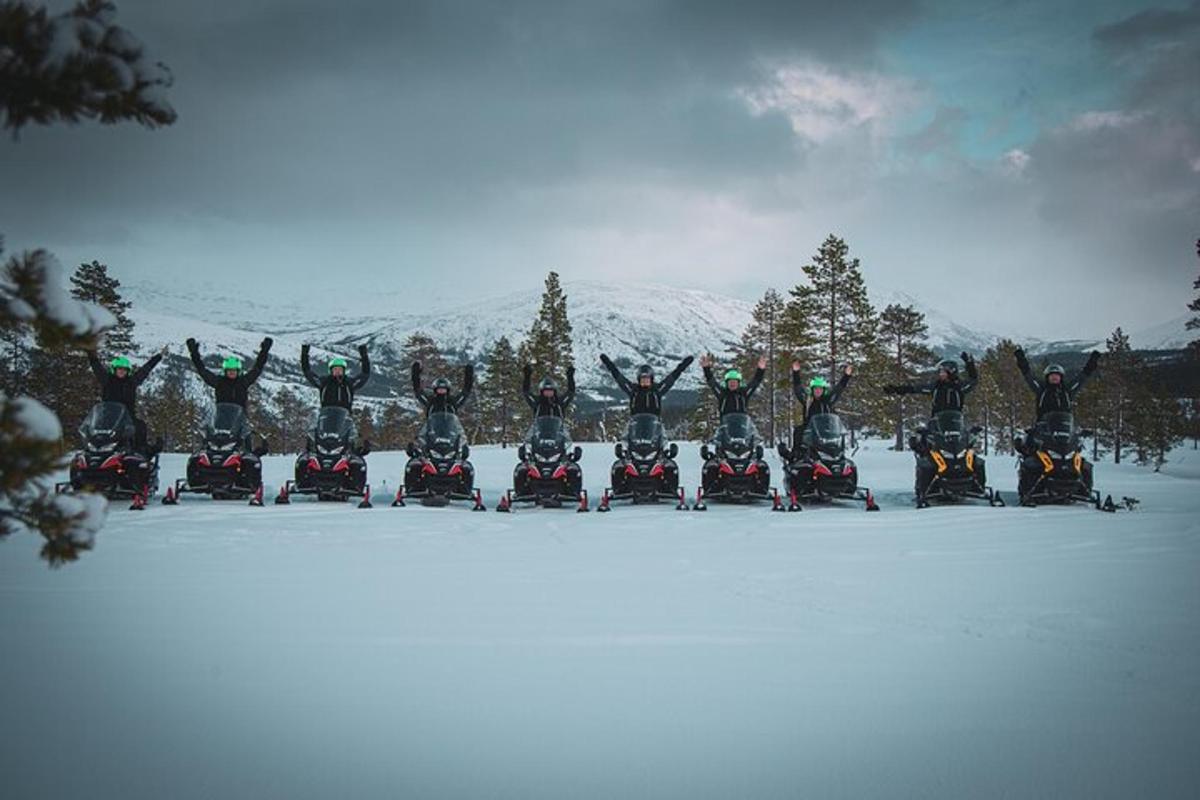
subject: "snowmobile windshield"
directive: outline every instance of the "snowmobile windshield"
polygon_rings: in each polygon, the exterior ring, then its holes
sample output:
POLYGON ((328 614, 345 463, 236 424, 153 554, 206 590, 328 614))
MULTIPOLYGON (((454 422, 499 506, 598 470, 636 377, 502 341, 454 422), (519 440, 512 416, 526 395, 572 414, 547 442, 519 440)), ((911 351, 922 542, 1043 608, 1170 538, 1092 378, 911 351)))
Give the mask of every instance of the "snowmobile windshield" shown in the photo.
POLYGON ((539 460, 546 460, 557 459, 571 448, 570 439, 562 419, 558 417, 538 417, 534 421, 529 430, 527 437, 527 444, 539 460))
POLYGON ((716 442, 719 449, 728 456, 735 458, 748 458, 758 441, 758 433, 751 417, 744 413, 731 413, 725 415, 718 430, 716 442))
POLYGON ((240 405, 229 403, 220 403, 216 407, 212 416, 207 424, 205 433, 207 442, 217 446, 223 446, 235 444, 243 439, 248 432, 244 409, 240 405))
POLYGON ((1073 414, 1066 412, 1053 412, 1045 414, 1036 426, 1046 447, 1061 453, 1066 454, 1077 449, 1078 437, 1078 431, 1073 414))
POLYGON ((125 405, 117 402, 102 402, 94 405, 79 429, 80 437, 92 446, 109 445, 113 448, 119 442, 131 440, 133 436, 133 422, 125 405))
POLYGON ((637 414, 632 417, 628 424, 625 438, 630 450, 636 455, 649 457, 655 455, 663 448, 664 431, 659 416, 652 414, 637 414))
POLYGON ((457 414, 442 412, 430 414, 421 431, 420 438, 422 445, 434 454, 448 457, 453 456, 460 452, 465 433, 457 414))
POLYGON ((844 448, 844 439, 846 431, 840 418, 837 414, 825 413, 823 414, 816 414, 809 418, 807 432, 812 445, 821 451, 831 454, 839 454, 844 448))
POLYGON ((353 438, 354 427, 348 410, 341 407, 327 406, 320 409, 315 428, 315 437, 319 442, 348 441, 353 438))
POLYGON ((931 420, 929 424, 929 430, 935 437, 940 449, 956 455, 966 449, 970 444, 970 437, 963 412, 955 410, 948 410, 937 413, 931 420))

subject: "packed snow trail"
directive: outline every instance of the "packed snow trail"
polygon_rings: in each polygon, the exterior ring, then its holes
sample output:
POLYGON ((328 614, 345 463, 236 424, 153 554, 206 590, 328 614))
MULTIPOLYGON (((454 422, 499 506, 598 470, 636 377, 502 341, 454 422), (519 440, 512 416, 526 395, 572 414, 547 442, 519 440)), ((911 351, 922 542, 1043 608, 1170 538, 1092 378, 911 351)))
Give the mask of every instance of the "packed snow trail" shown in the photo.
MULTIPOLYGON (((872 445, 855 456, 883 511, 867 515, 858 503, 788 514, 712 504, 705 514, 616 505, 609 515, 519 509, 511 515, 388 505, 405 459, 401 453, 369 456, 375 509, 296 500, 288 507, 269 503, 292 459, 267 458, 267 507, 187 497, 174 509, 153 504, 140 514, 115 505, 93 551, 59 571, 46 570, 32 537, 15 536, 0 546, 0 773, 12 797, 791 797, 1196 797, 1200 785, 1200 456, 1180 450, 1166 474, 1100 464, 1100 490, 1142 499, 1138 511, 1105 515, 1089 508, 911 507, 912 457, 872 445)), ((490 509, 511 475, 515 451, 481 447, 471 453, 490 509)), ((611 445, 585 445, 585 482, 596 505, 611 459, 611 445)), ((1010 458, 991 458, 988 473, 1011 502, 1016 475, 1010 458)), ((680 452, 682 479, 691 492, 700 472, 695 445, 680 452)), ((182 473, 183 456, 164 458, 163 482, 182 473)))

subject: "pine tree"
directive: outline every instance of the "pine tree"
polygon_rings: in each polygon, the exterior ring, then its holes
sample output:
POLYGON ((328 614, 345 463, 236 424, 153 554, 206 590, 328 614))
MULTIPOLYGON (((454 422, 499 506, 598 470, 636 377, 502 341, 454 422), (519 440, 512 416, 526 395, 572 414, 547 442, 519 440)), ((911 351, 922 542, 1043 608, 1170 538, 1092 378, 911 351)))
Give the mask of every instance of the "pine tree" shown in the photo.
POLYGON ((133 335, 134 323, 127 314, 133 303, 124 299, 119 292, 121 284, 117 279, 109 275, 107 266, 94 260, 91 264, 81 264, 71 278, 72 287, 71 292, 76 299, 98 304, 107 309, 117 320, 117 324, 104 335, 105 351, 112 355, 129 355, 137 351, 133 335))
MULTIPOLYGON (((6 129, 15 132, 28 124, 43 125, 97 118, 106 124, 130 120, 149 127, 172 124, 176 114, 163 97, 163 89, 171 84, 169 69, 144 62, 142 46, 130 32, 115 26, 115 6, 103 0, 86 0, 67 13, 53 15, 28 3, 11 2, 0 5, 0 36, 5 57, 0 59, 0 111, 6 129), (54 34, 64 32, 75 33, 75 42, 54 34), (114 78, 119 73, 133 78, 127 81, 114 78)), ((40 533, 45 540, 41 556, 54 566, 71 561, 90 548, 103 520, 105 501, 93 495, 55 496, 46 491, 47 480, 62 467, 60 420, 42 404, 26 396, 4 394, 0 396, 0 539, 18 529, 40 533)), ((9 260, 0 283, 0 330, 6 342, 36 335, 42 347, 73 349, 97 346, 100 335, 116 321, 104 309, 75 301, 57 282, 57 265, 47 252, 38 249, 9 260)))
POLYGON ((1015 365, 1015 352, 1017 345, 1009 339, 1002 339, 986 351, 978 363, 980 379, 976 389, 970 397, 976 420, 983 426, 987 453, 993 445, 998 452, 1013 453, 1013 439, 1024 431, 1033 416, 1033 398, 1015 365))
POLYGON ((522 422, 527 419, 527 407, 520 393, 521 368, 516 355, 507 337, 502 337, 492 344, 487 354, 479 383, 477 416, 479 420, 480 433, 477 441, 494 443, 498 442, 505 446, 520 436, 523 429, 522 422))
POLYGON ((767 362, 763 383, 750 410, 756 423, 767 435, 771 442, 777 442, 779 432, 786 431, 790 426, 788 412, 792 409, 787 399, 791 396, 790 375, 791 355, 784 346, 780 328, 785 308, 784 300, 775 289, 768 289, 753 310, 751 320, 744 332, 734 354, 735 360, 746 376, 754 374, 759 356, 766 356, 767 362))
POLYGON ((161 374, 158 382, 143 394, 139 415, 145 420, 150 437, 161 437, 164 449, 169 452, 189 452, 198 439, 205 415, 203 406, 194 400, 188 389, 190 371, 182 360, 168 359, 159 370, 161 374))
POLYGON ((445 377, 450 378, 449 367, 436 342, 431 336, 419 330, 411 334, 402 345, 401 354, 401 365, 409 369, 413 363, 419 362, 422 366, 423 378, 427 383, 439 377, 445 377))
POLYGON ((858 258, 848 258, 849 248, 841 238, 830 235, 821 246, 811 263, 802 268, 808 282, 794 287, 784 313, 782 329, 789 346, 803 361, 808 360, 831 381, 838 380, 842 365, 861 363, 875 339, 876 318, 868 297, 858 258))
POLYGON ((377 434, 374 414, 371 408, 364 404, 357 409, 353 415, 357 436, 360 441, 369 441, 374 445, 377 441, 377 434))
MULTIPOLYGON (((1197 314, 1187 321, 1186 326, 1187 330, 1200 330, 1200 295, 1199 295, 1188 304, 1188 309, 1197 314)), ((1200 357, 1200 338, 1190 341, 1188 348, 1194 356, 1200 357)), ((1193 290, 1200 291, 1200 276, 1193 283, 1193 290)), ((1200 257, 1200 239, 1196 240, 1196 248, 1197 256, 1200 257)))
POLYGON ((278 440, 269 441, 272 453, 297 453, 302 451, 315 421, 316 409, 288 386, 284 386, 274 393, 270 407, 270 416, 275 420, 278 427, 278 440))
POLYGON ((415 439, 421 420, 398 401, 392 400, 384 404, 378 416, 376 424, 376 446, 381 450, 395 451, 404 449, 408 443, 415 439))
POLYGON ((565 383, 567 369, 574 366, 572 328, 568 318, 567 297, 563 292, 558 273, 552 271, 547 276, 538 314, 532 323, 528 333, 519 350, 521 363, 533 365, 535 379, 550 377, 561 385, 565 383))
POLYGON ((1134 397, 1144 369, 1141 361, 1132 350, 1129 338, 1118 326, 1106 341, 1106 356, 1101 361, 1096 375, 1087 389, 1078 396, 1076 416, 1091 425, 1095 431, 1093 458, 1098 458, 1101 446, 1112 450, 1115 463, 1121 463, 1128 445, 1129 435, 1129 420, 1134 404, 1134 397))
POLYGON ((1186 428, 1186 420, 1183 409, 1178 399, 1171 394, 1166 386, 1154 380, 1144 371, 1145 378, 1135 393, 1134 411, 1130 418, 1130 433, 1138 464, 1154 466, 1156 472, 1167 462, 1168 452, 1182 441, 1186 428))
MULTIPOLYGON (((891 304, 884 309, 879 318, 880 347, 887 353, 888 368, 886 374, 886 383, 901 384, 912 382, 920 369, 934 360, 934 355, 926 343, 928 328, 923 314, 910 306, 891 304)), ((891 415, 895 432, 895 450, 903 450, 905 425, 908 420, 908 409, 905 396, 899 394, 895 399, 891 415)))

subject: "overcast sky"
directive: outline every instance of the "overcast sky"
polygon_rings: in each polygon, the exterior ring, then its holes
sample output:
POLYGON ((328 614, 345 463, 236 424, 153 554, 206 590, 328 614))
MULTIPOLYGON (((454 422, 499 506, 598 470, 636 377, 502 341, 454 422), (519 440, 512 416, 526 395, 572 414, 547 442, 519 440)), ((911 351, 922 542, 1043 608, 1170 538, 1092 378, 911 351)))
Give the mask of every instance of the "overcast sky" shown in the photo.
POLYGON ((767 287, 788 288, 827 233, 843 235, 862 262, 873 294, 904 290, 966 322, 975 314, 984 328, 1050 336, 1101 333, 1114 325, 1143 326, 1184 313, 1198 265, 1193 244, 1200 231, 1200 3, 1157 6, 1107 0, 1011 2, 616 0, 527 2, 242 0, 236 3, 123 0, 118 16, 177 76, 171 96, 180 118, 172 128, 149 132, 132 126, 26 129, 18 142, 0 143, 0 222, 9 250, 47 245, 67 264, 100 258, 122 279, 307 298, 351 312, 377 287, 469 296, 534 287, 549 268, 569 278, 651 280, 757 297, 767 287))

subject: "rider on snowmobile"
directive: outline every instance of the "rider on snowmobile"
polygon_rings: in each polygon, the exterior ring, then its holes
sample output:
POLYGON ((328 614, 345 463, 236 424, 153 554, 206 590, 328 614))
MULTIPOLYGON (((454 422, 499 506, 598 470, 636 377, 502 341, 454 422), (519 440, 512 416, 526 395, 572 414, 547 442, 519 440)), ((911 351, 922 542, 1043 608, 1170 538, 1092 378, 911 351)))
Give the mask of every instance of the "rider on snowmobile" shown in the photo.
MULTIPOLYGON (((843 369, 842 377, 832 389, 827 379, 821 376, 815 376, 809 381, 808 390, 812 399, 804 406, 804 418, 801 424, 793 429, 793 442, 799 451, 799 445, 809 421, 814 415, 834 413, 834 409, 842 394, 847 387, 852 377, 853 369, 848 363, 843 369)), ((804 404, 807 396, 801 377, 802 364, 797 360, 792 362, 792 384, 793 392, 797 400, 804 404)), ((779 442, 778 451, 785 460, 790 458, 792 451, 784 442, 779 442)))
POLYGON ((303 344, 301 351, 301 366, 303 374, 310 384, 320 389, 321 407, 341 407, 351 411, 355 391, 359 390, 368 382, 370 375, 370 366, 366 344, 358 347, 361 364, 361 371, 357 376, 351 377, 347 375, 347 363, 344 358, 334 357, 328 361, 329 375, 319 377, 314 374, 310 366, 309 356, 310 344, 303 344))
POLYGON ((618 385, 629 397, 629 411, 631 415, 649 413, 657 416, 661 415, 663 399, 683 372, 694 361, 692 356, 686 357, 660 384, 656 384, 653 370, 647 363, 638 367, 636 384, 629 381, 620 371, 607 355, 601 353, 600 360, 609 371, 618 385))
POLYGON ((711 354, 706 354, 701 359, 705 381, 717 399, 720 417, 730 413, 747 413, 748 403, 759 387, 765 374, 766 360, 765 356, 759 356, 756 370, 749 384, 743 385, 741 372, 736 369, 727 370, 724 375, 724 385, 717 382, 713 370, 714 360, 711 354))
POLYGON ((1101 357, 1099 351, 1092 351, 1086 364, 1081 372, 1068 382, 1063 367, 1058 364, 1051 364, 1046 367, 1043 373, 1044 382, 1037 380, 1031 373, 1030 366, 1024 350, 1018 347, 1014 352, 1018 368, 1026 382, 1037 398, 1037 416, 1040 421, 1047 413, 1058 412, 1071 413, 1074 399, 1084 384, 1096 371, 1101 357))
POLYGON ((522 390, 525 398, 536 417, 564 417, 567 410, 574 399, 576 388, 574 379, 575 371, 573 365, 566 369, 567 384, 567 393, 560 397, 557 385, 551 378, 547 377, 540 382, 536 396, 532 391, 532 366, 527 364, 524 368, 522 390))
POLYGON ((227 403, 246 408, 249 389, 259 378, 268 359, 268 355, 273 342, 269 336, 262 341, 258 355, 250 370, 244 371, 242 359, 232 354, 223 360, 221 373, 212 372, 204 365, 197 340, 189 337, 186 343, 195 371, 207 385, 215 390, 215 401, 219 404, 227 403))
MULTIPOLYGON (((1092 351, 1082 371, 1068 382, 1063 367, 1056 363, 1049 364, 1043 371, 1044 382, 1033 377, 1025 351, 1020 347, 1013 352, 1018 368, 1037 400, 1037 421, 1041 422, 1047 414, 1058 412, 1072 413, 1074 399, 1084 384, 1096 371, 1101 357, 1099 351, 1092 351)), ((1027 430, 1024 436, 1015 436, 1014 445, 1019 454, 1026 455, 1037 449, 1036 427, 1027 430)))
POLYGON ((456 397, 451 395, 450 381, 441 376, 433 382, 431 391, 423 391, 421 378, 422 368, 420 362, 414 362, 411 370, 413 391, 416 398, 426 411, 426 416, 435 413, 457 413, 458 409, 466 402, 472 392, 474 368, 470 363, 465 366, 462 391, 456 397))
POLYGON ((883 387, 884 393, 891 395, 918 394, 931 395, 933 399, 931 417, 945 410, 961 411, 964 406, 965 398, 975 387, 978 381, 978 374, 974 359, 969 353, 963 352, 960 356, 966 369, 967 381, 959 380, 958 364, 952 359, 945 359, 938 364, 938 374, 934 383, 923 386, 914 386, 913 384, 887 385, 883 387))
POLYGON ((136 416, 136 398, 138 388, 144 381, 167 353, 168 349, 165 345, 161 351, 153 356, 137 370, 133 370, 130 359, 124 356, 116 356, 110 361, 109 368, 105 369, 94 350, 86 350, 86 357, 99 385, 101 402, 120 402, 126 408, 135 427, 135 438, 134 447, 140 451, 145 450, 147 434, 145 422, 136 416))

